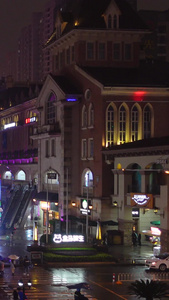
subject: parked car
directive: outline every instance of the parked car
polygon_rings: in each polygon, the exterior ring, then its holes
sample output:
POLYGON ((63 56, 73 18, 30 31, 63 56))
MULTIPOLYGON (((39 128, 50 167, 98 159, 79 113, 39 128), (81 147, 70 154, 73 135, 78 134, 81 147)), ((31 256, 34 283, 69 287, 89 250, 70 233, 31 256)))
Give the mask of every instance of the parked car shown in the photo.
POLYGON ((153 257, 146 260, 145 263, 146 266, 150 268, 148 269, 157 269, 161 271, 167 271, 165 270, 169 269, 169 253, 162 253, 164 254, 160 254, 156 256, 153 256, 153 257))

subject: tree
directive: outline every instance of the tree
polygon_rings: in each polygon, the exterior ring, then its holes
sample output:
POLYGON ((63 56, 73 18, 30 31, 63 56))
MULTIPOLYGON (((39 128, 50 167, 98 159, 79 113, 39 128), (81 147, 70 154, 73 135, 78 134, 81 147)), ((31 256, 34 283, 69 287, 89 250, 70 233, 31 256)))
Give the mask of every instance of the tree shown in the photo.
POLYGON ((144 298, 147 300, 152 300, 155 298, 161 299, 162 297, 166 297, 169 292, 169 286, 164 282, 149 280, 148 279, 145 281, 141 279, 142 280, 137 280, 130 285, 129 287, 129 291, 131 295, 135 295, 139 298, 143 297, 144 298))

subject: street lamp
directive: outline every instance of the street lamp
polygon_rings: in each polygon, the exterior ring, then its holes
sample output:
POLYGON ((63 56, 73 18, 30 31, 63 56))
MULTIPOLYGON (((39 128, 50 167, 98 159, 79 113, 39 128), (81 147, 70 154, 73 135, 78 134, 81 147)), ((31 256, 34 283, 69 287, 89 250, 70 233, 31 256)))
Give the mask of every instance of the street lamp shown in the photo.
POLYGON ((88 206, 89 198, 88 200, 89 196, 89 171, 87 174, 87 183, 86 181, 87 189, 87 207, 86 222, 86 241, 88 244, 88 206))

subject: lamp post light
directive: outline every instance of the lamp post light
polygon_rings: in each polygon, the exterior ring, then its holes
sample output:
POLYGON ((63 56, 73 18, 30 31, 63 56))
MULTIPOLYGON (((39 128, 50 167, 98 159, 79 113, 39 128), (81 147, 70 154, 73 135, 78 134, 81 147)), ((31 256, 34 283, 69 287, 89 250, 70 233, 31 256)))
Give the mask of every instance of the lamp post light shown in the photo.
POLYGON ((88 208, 89 204, 88 206, 89 202, 89 171, 87 174, 87 184, 86 182, 87 188, 87 207, 86 222, 86 241, 88 244, 88 208))

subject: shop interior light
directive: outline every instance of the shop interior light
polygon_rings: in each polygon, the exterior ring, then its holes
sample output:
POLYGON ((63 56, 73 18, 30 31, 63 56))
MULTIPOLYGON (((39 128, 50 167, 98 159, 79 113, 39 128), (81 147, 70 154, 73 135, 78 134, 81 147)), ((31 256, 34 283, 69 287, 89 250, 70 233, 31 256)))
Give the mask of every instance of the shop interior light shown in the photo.
POLYGON ((163 217, 163 219, 165 214, 164 209, 162 213, 158 213, 158 209, 159 211, 158 207, 154 207, 154 213, 157 215, 159 215, 163 217))
POLYGON ((74 207, 76 207, 76 202, 74 200, 72 203, 73 208, 74 207))

